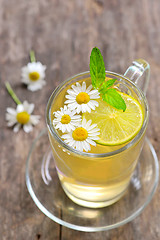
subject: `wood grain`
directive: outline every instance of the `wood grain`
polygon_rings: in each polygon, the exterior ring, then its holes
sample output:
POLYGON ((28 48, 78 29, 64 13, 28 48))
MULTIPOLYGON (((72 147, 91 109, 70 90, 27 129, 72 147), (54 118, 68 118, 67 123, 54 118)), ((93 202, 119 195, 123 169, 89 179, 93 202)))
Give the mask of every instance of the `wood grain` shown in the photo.
POLYGON ((160 198, 159 187, 151 202, 139 217, 133 221, 119 228, 107 232, 89 233, 85 233, 65 228, 50 220, 40 212, 33 202, 27 190, 25 183, 25 164, 29 149, 32 142, 39 132, 45 125, 44 114, 47 101, 53 89, 61 82, 72 75, 89 69, 89 58, 92 47, 96 46, 101 49, 107 69, 118 72, 123 74, 132 61, 137 58, 144 58, 151 64, 151 75, 150 86, 147 95, 150 108, 150 119, 148 132, 147 134, 156 150, 158 157, 160 157, 160 83, 159 79, 160 73, 160 1, 158 0, 114 0, 110 1, 100 0, 37 0, 33 1, 17 0, 0 0, 0 110, 1 114, 0 121, 0 139, 1 143, 0 158, 0 239, 5 240, 32 240, 52 240, 66 240, 70 239, 81 240, 100 240, 104 239, 111 240, 156 240, 160 239, 160 231, 159 227, 160 215, 160 210, 159 206, 160 198), (12 130, 6 126, 5 115, 6 107, 15 107, 14 103, 7 93, 4 85, 6 81, 9 81, 22 102, 27 98, 30 102, 34 102, 36 107, 34 113, 41 115, 41 121, 30 134, 26 134, 22 131, 15 135, 12 130), (46 77, 47 85, 40 91, 33 93, 27 90, 21 83, 21 67, 27 64, 29 60, 29 50, 34 49, 37 59, 47 66, 46 77))

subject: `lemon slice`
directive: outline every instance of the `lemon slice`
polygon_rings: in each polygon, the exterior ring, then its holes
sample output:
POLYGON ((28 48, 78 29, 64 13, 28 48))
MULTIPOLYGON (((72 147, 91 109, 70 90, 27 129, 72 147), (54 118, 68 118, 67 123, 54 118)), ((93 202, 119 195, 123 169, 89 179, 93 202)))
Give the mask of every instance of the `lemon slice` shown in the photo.
POLYGON ((124 93, 120 93, 126 104, 126 111, 124 112, 113 107, 104 101, 100 98, 97 100, 99 104, 99 105, 94 112, 93 110, 91 113, 86 112, 81 116, 86 118, 86 120, 92 119, 92 123, 96 123, 98 128, 100 129, 100 136, 99 134, 100 139, 97 141, 95 141, 99 144, 104 145, 118 145, 123 144, 131 140, 140 130, 142 126, 144 117, 142 108, 139 102, 131 96, 124 93))

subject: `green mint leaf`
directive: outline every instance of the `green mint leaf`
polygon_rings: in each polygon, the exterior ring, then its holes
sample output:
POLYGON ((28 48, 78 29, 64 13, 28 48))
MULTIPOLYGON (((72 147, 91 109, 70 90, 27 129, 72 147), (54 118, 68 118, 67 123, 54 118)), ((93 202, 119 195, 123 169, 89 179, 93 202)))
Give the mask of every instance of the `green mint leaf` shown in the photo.
POLYGON ((100 86, 105 80, 105 75, 106 77, 105 71, 105 67, 104 63, 103 58, 99 49, 95 47, 96 48, 93 48, 91 53, 90 60, 90 71, 92 82, 93 89, 94 88, 98 89, 100 86))
POLYGON ((104 61, 100 51, 97 47, 96 47, 92 49, 92 50, 90 58, 90 72, 92 83, 93 88, 96 88, 102 95, 102 99, 108 103, 109 104, 118 109, 120 109, 124 111, 126 110, 126 106, 125 102, 121 96, 116 89, 112 88, 110 88, 114 83, 117 80, 115 79, 111 79, 107 81, 105 81, 106 77, 104 61))
POLYGON ((109 104, 116 108, 124 111, 126 110, 126 106, 125 102, 121 96, 116 89, 112 88, 108 89, 107 89, 105 93, 105 94, 102 95, 103 100, 107 102, 109 104))
POLYGON ((112 79, 108 80, 102 83, 102 84, 99 89, 99 92, 103 94, 105 93, 107 89, 113 85, 116 80, 117 79, 112 79))

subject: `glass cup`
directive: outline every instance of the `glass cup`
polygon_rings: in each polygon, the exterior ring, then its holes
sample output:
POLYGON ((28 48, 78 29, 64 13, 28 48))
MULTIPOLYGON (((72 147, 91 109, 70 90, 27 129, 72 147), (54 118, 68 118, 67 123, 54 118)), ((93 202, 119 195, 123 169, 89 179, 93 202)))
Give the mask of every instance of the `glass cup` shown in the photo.
POLYGON ((77 204, 87 207, 96 208, 108 206, 119 200, 125 192, 129 184, 138 161, 138 159, 142 149, 148 121, 148 104, 145 95, 147 88, 149 79, 150 69, 149 65, 144 59, 138 59, 129 67, 124 75, 106 71, 106 77, 119 80, 116 86, 121 91, 133 96, 134 98, 138 100, 141 105, 143 111, 144 117, 143 125, 137 135, 131 140, 123 145, 115 146, 96 147, 97 151, 93 153, 82 152, 75 149, 66 144, 59 136, 52 123, 52 118, 53 112, 58 110, 62 105, 65 100, 60 98, 61 93, 66 90, 68 86, 78 81, 84 81, 91 83, 90 73, 88 72, 81 73, 68 79, 59 85, 53 92, 47 104, 46 117, 49 138, 57 172, 59 178, 63 189, 69 198, 77 204))

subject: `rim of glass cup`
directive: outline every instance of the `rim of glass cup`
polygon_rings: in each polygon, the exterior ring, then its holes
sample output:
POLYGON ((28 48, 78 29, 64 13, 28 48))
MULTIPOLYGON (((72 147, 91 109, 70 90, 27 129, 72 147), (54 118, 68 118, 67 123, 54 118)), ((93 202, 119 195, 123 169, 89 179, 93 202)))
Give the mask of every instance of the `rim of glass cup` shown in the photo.
POLYGON ((69 78, 68 78, 56 87, 54 91, 52 93, 48 101, 46 109, 46 121, 47 127, 49 130, 52 136, 54 136, 58 143, 63 147, 69 151, 79 155, 95 158, 100 158, 112 156, 120 153, 127 149, 136 143, 140 138, 143 134, 147 126, 148 120, 149 111, 148 106, 147 100, 144 94, 140 88, 133 82, 124 76, 120 74, 114 72, 108 71, 106 71, 106 75, 108 74, 114 75, 116 78, 123 79, 133 86, 133 88, 137 89, 142 100, 143 98, 145 112, 143 125, 137 135, 128 143, 124 146, 116 150, 110 152, 104 153, 93 153, 83 152, 75 149, 71 147, 62 140, 58 135, 55 130, 50 118, 51 114, 51 108, 53 100, 56 96, 58 92, 66 83, 75 79, 79 77, 84 77, 85 75, 89 75, 88 78, 90 75, 90 71, 86 71, 75 75, 69 78))

